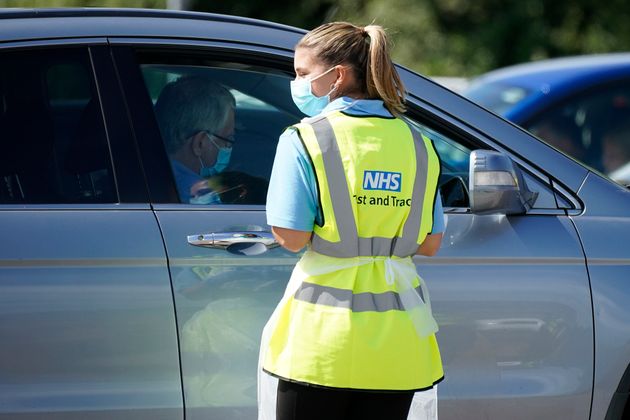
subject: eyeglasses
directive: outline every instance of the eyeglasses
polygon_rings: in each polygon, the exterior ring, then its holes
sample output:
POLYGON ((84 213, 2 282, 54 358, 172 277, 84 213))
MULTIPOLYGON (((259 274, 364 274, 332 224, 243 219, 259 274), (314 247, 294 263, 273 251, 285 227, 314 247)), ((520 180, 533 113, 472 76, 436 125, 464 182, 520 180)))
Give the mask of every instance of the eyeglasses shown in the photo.
POLYGON ((215 137, 227 143, 228 145, 227 147, 231 148, 234 143, 235 143, 235 139, 234 135, 230 135, 229 137, 225 137, 212 132, 207 130, 203 130, 201 131, 207 134, 207 135, 211 137, 215 137))

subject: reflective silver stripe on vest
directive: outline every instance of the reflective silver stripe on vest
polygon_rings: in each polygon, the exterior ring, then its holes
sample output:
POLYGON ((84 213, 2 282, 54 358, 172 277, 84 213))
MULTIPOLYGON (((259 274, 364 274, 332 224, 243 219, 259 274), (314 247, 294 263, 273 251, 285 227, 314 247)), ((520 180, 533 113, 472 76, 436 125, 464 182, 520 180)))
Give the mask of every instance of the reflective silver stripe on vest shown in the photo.
POLYGON ((417 241, 420 229, 428 171, 428 153, 421 135, 409 126, 413 138, 417 163, 417 167, 410 212, 403 228, 403 236, 399 238, 388 238, 382 237, 362 238, 358 237, 356 223, 352 209, 345 171, 334 131, 331 124, 327 118, 317 118, 310 121, 321 153, 338 230, 340 241, 334 242, 328 241, 315 233, 312 239, 312 249, 319 253, 335 257, 347 258, 361 256, 390 256, 407 257, 416 253, 418 246, 417 241))
MULTIPOLYGON (((414 146, 416 158, 416 173, 412 197, 412 202, 409 214, 403 227, 402 237, 398 239, 394 245, 393 255, 400 256, 415 255, 418 248, 418 240, 423 214, 424 201, 428 176, 428 151, 420 133, 409 126, 411 132, 414 140, 414 146)), ((433 218, 432 214, 423 216, 433 218)))
POLYGON ((351 205, 345 171, 335 135, 332 126, 326 117, 315 121, 312 125, 321 153, 334 211, 340 242, 328 242, 314 233, 312 241, 312 248, 316 251, 326 255, 338 257, 352 257, 359 256, 358 237, 357 229, 351 205))
MULTIPOLYGON (((296 292, 293 299, 314 304, 348 309, 354 312, 365 312, 369 311, 378 312, 383 312, 393 310, 405 310, 399 294, 391 291, 380 293, 372 293, 366 292, 353 294, 352 290, 342 289, 309 283, 304 282, 296 292)), ((419 285, 415 290, 419 295, 424 303, 425 301, 421 287, 419 285)))

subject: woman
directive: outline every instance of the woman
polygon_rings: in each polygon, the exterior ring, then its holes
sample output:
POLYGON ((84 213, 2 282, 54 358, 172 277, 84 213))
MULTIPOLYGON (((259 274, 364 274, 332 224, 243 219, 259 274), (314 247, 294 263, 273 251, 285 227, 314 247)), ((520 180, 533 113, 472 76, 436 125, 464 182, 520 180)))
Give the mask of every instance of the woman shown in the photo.
MULTIPOLYGON (((308 249, 295 268, 283 298, 265 328, 261 345, 261 374, 259 392, 261 418, 274 418, 269 412, 269 378, 278 378, 276 419, 407 419, 414 393, 430 389, 444 377, 435 335, 437 327, 431 314, 428 294, 410 257, 415 254, 434 255, 440 246, 444 223, 437 185, 440 164, 431 142, 398 117, 404 110, 404 89, 389 56, 386 33, 379 25, 360 27, 341 22, 322 25, 305 35, 296 47, 294 65, 297 78, 290 83, 294 103, 310 117, 287 130, 280 138, 268 193, 267 219, 277 240, 285 248, 296 253, 308 244, 308 249)), ((436 417, 435 405, 427 407, 419 418, 436 417)))

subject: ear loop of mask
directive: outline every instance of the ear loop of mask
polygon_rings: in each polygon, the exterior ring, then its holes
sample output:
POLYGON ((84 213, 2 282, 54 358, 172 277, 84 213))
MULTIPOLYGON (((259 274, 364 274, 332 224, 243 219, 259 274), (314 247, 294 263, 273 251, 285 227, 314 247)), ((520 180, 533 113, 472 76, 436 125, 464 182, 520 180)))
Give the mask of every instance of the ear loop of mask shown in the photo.
MULTIPOLYGON (((358 99, 356 99, 352 98, 352 102, 346 105, 339 109, 337 110, 341 111, 346 110, 352 107, 357 103, 358 99)), ((329 72, 337 67, 338 66, 333 66, 325 72, 319 75, 312 79, 311 78, 311 83, 318 78, 329 72)), ((329 92, 325 95, 323 96, 329 96, 336 88, 337 90, 337 86, 333 83, 333 86, 329 92)))
MULTIPOLYGON (((336 68, 338 66, 334 66, 319 75, 311 79, 310 80, 310 90, 312 94, 312 82, 318 79, 336 68)), ((322 97, 329 96, 336 88, 335 84, 333 83, 332 87, 327 94, 323 95, 322 96, 322 97)))
MULTIPOLYGON (((348 109, 355 105, 359 99, 351 98, 352 100, 353 101, 346 105, 341 108, 337 109, 339 111, 343 111, 348 109)), ((334 83, 332 88, 327 95, 330 95, 337 87, 334 83)), ((335 66, 330 69, 337 67, 335 66)))

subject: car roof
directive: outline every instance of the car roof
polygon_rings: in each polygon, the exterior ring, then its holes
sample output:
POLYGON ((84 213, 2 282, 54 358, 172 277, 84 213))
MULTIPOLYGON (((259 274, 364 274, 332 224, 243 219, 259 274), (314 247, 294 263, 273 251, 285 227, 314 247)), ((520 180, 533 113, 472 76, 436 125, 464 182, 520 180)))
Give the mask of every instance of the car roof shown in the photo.
POLYGON ((471 82, 469 89, 471 91, 485 85, 496 85, 504 88, 517 87, 525 89, 528 93, 526 99, 507 109, 502 113, 505 117, 521 125, 551 104, 564 99, 575 93, 587 90, 595 86, 630 78, 630 53, 612 53, 608 54, 587 55, 544 60, 511 66, 491 71, 478 77, 471 82))
POLYGON ((0 9, 0 47, 3 43, 45 39, 116 37, 173 37, 176 33, 177 37, 234 41, 265 45, 292 51, 299 38, 307 31, 290 26, 248 18, 234 16, 195 12, 145 9, 73 8, 62 9, 0 9), (257 28, 265 28, 263 40, 260 32, 257 28))
POLYGON ((506 83, 535 90, 544 84, 552 86, 568 83, 590 80, 595 82, 606 79, 612 75, 630 73, 630 53, 614 53, 558 58, 515 65, 488 72, 476 79, 485 83, 506 83))

